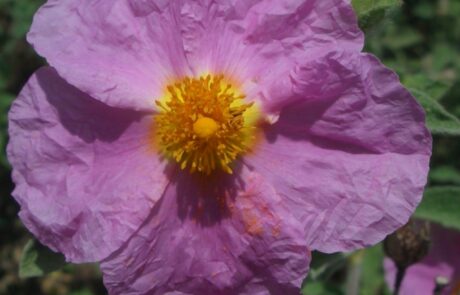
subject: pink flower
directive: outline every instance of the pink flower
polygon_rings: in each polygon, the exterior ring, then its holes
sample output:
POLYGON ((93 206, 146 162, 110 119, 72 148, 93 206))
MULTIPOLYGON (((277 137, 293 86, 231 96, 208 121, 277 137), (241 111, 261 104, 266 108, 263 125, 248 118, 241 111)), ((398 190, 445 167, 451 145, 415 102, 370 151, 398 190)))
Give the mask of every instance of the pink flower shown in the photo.
MULTIPOLYGON (((426 257, 418 263, 411 266, 407 269, 400 288, 400 295, 410 295, 414 294, 421 295, 431 295, 435 294, 436 283, 437 279, 447 279, 448 285, 438 294, 449 295, 456 295, 460 293, 460 258, 459 254, 460 236, 460 232, 445 228, 439 225, 432 224, 431 247, 430 251, 426 257)), ((392 288, 396 277, 396 268, 393 262, 389 259, 385 259, 385 272, 388 285, 392 288)))
POLYGON ((111 294, 296 294, 308 269, 310 249, 328 252, 350 250, 374 244, 405 223, 419 202, 425 185, 431 151, 431 137, 425 126, 423 110, 399 82, 397 76, 371 55, 362 53, 363 38, 348 0, 169 0, 67 1, 49 0, 36 15, 28 39, 52 67, 39 70, 29 81, 11 108, 8 152, 16 188, 13 194, 21 207, 20 218, 29 229, 43 244, 63 253, 72 262, 100 261, 105 284, 111 294))

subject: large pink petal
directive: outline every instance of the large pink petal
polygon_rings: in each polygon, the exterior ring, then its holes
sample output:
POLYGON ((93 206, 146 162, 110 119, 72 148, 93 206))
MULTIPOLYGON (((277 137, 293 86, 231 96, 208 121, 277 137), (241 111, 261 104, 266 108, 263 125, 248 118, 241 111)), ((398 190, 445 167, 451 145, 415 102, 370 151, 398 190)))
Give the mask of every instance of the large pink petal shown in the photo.
POLYGON ((175 5, 182 38, 189 63, 195 72, 224 73, 231 76, 243 89, 250 100, 271 101, 277 98, 278 93, 273 93, 273 84, 290 88, 289 73, 297 64, 316 59, 333 50, 361 51, 363 44, 363 35, 359 28, 351 5, 341 0, 256 0, 212 1, 202 0, 200 1, 171 1, 171 7, 175 5))
POLYGON ((245 162, 272 183, 278 193, 290 207, 293 215, 304 224, 306 237, 311 248, 326 252, 350 250, 376 243, 406 222, 421 199, 426 180, 431 152, 431 137, 425 126, 424 112, 408 91, 403 88, 395 74, 381 65, 377 59, 367 54, 334 53, 325 58, 308 64, 296 73, 291 103, 284 107, 277 123, 267 127, 265 136, 254 153, 246 158, 245 162))
POLYGON ((192 177, 186 173, 178 175, 143 226, 124 247, 101 264, 105 284, 111 294, 224 294, 299 294, 301 283, 307 272, 310 256, 299 223, 289 215, 282 199, 276 195, 272 187, 258 176, 243 168, 238 177, 222 179, 192 177))
POLYGON ((363 44, 363 36, 357 25, 356 18, 350 4, 340 0, 239 0, 227 1, 145 0, 97 1, 93 0, 71 1, 50 0, 36 15, 28 40, 67 81, 96 98, 112 106, 131 107, 137 109, 153 109, 155 100, 161 93, 170 79, 186 75, 199 75, 210 72, 227 74, 243 87, 250 99, 271 100, 276 96, 267 87, 283 77, 287 78, 290 70, 299 62, 313 60, 327 52, 339 49, 360 51, 363 44))
POLYGON ((148 134, 152 117, 138 112, 112 108, 97 101, 69 85, 51 68, 42 68, 31 78, 11 107, 9 115, 9 135, 8 156, 13 168, 13 179, 16 185, 13 195, 21 207, 20 217, 29 230, 43 243, 56 250, 64 253, 69 261, 78 262, 101 260, 119 248, 144 221, 166 187, 167 179, 163 172, 164 168, 157 155, 149 149, 148 134))
POLYGON ((93 0, 71 1, 49 0, 36 14, 27 39, 34 47, 68 82, 97 99, 111 106, 132 108, 138 110, 154 110, 154 101, 161 96, 167 81, 175 76, 183 76, 188 70, 180 39, 176 37, 179 33, 170 18, 164 19, 155 12, 161 7, 151 7, 153 17, 148 17, 127 1, 99 1, 93 0))
MULTIPOLYGON (((431 247, 430 251, 426 257, 421 261, 409 267, 406 271, 400 290, 400 295, 410 295, 414 294, 421 295, 432 295, 436 285, 436 278, 441 277, 448 279, 449 284, 441 294, 449 295, 454 294, 453 289, 457 288, 455 292, 459 292, 460 280, 460 258, 459 253, 460 237, 460 233, 454 230, 449 229, 433 224, 432 226, 431 247)), ((397 270, 394 264, 390 259, 386 259, 384 264, 385 268, 386 281, 391 289, 393 289, 397 270)))

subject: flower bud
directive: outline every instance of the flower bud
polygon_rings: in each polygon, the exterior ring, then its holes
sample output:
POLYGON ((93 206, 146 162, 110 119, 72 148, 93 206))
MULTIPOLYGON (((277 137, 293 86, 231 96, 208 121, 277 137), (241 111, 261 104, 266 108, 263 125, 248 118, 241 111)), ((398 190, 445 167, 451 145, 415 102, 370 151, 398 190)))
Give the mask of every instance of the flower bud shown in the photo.
POLYGON ((387 256, 391 258, 399 269, 404 269, 424 258, 428 253, 430 245, 430 228, 428 222, 410 220, 408 223, 389 236, 384 241, 384 250, 387 256))

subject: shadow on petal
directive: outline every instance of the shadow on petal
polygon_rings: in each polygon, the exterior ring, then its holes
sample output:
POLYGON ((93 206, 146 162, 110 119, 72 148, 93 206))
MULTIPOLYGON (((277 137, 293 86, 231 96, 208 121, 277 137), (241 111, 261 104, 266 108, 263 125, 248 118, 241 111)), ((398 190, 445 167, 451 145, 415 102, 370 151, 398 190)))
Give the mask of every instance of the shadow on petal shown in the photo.
POLYGON ((177 213, 179 218, 183 221, 189 219, 204 227, 210 227, 220 223, 224 219, 231 218, 231 212, 230 208, 239 192, 245 190, 245 184, 239 173, 242 164, 238 163, 234 168, 232 175, 219 171, 217 171, 210 175, 198 173, 191 173, 187 170, 180 170, 175 164, 171 164, 166 168, 165 173, 169 175, 171 182, 175 187, 177 196, 177 213))
POLYGON ((111 107, 94 99, 76 88, 66 83, 53 83, 55 79, 49 79, 58 75, 54 69, 50 68, 44 70, 42 75, 38 75, 37 79, 43 90, 46 94, 46 98, 50 104, 54 107, 58 114, 61 123, 70 133, 80 138, 87 143, 91 143, 97 140, 105 142, 115 142, 133 122, 140 121, 148 113, 125 109, 111 107))

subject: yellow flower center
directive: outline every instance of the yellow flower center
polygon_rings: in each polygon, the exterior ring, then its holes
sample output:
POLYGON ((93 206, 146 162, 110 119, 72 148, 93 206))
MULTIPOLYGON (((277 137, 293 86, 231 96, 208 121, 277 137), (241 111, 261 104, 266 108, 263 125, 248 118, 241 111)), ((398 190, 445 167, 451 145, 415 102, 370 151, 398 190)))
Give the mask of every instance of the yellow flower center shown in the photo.
POLYGON ((244 103, 245 96, 239 93, 237 89, 225 80, 223 75, 214 76, 209 75, 196 78, 185 78, 167 87, 168 92, 164 99, 157 100, 156 104, 161 108, 155 119, 155 136, 161 153, 179 164, 182 169, 188 168, 192 173, 196 171, 208 174, 217 169, 232 173, 231 163, 241 155, 249 151, 255 139, 255 126, 257 111, 254 103, 244 103))
POLYGON ((217 122, 211 118, 206 117, 202 117, 198 119, 197 119, 193 125, 193 129, 195 133, 198 137, 206 139, 207 138, 215 134, 216 132, 219 128, 219 126, 217 122))

